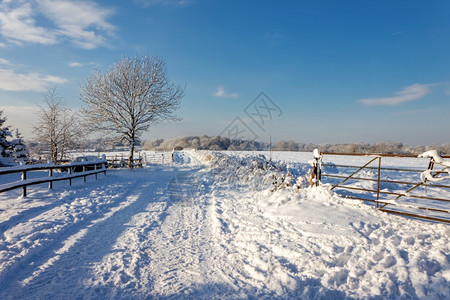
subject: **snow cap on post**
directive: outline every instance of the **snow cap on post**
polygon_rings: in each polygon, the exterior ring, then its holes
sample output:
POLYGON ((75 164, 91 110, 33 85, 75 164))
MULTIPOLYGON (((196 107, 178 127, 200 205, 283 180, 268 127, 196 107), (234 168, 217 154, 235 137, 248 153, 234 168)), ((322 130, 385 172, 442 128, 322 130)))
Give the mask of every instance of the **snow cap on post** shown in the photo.
POLYGON ((319 159, 322 157, 318 149, 317 148, 313 150, 313 154, 314 158, 319 159))

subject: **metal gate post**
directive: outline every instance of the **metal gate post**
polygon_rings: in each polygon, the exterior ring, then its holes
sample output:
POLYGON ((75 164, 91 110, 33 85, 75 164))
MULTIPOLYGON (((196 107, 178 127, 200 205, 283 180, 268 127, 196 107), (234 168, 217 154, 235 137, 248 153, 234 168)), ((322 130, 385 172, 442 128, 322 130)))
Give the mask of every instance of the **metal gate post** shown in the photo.
POLYGON ((377 203, 376 201, 377 208, 379 207, 379 203, 378 200, 379 202, 380 190, 380 183, 381 167, 381 156, 379 157, 378 170, 377 187, 377 203))

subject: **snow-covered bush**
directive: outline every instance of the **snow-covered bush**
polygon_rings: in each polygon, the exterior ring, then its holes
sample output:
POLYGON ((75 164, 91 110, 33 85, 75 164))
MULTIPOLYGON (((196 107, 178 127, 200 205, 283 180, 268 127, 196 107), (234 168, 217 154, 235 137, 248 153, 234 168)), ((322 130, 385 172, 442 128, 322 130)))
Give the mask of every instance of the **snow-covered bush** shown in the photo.
POLYGON ((29 151, 18 129, 16 129, 15 139, 11 141, 11 154, 15 161, 23 164, 29 161, 29 151))
POLYGON ((237 156, 231 155, 221 152, 211 152, 212 158, 209 165, 209 170, 213 175, 216 182, 234 186, 248 187, 256 191, 267 190, 271 192, 281 189, 292 189, 297 190, 304 187, 305 177, 307 170, 310 167, 306 164, 297 163, 288 165, 282 161, 274 161, 264 155, 259 155, 237 156))

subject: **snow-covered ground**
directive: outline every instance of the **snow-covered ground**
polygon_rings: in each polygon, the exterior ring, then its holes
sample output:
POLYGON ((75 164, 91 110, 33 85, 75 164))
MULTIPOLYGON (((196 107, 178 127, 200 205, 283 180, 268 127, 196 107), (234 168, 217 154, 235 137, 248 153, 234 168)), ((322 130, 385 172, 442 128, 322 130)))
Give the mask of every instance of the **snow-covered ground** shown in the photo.
POLYGON ((341 198, 327 187, 308 188, 304 177, 309 168, 310 153, 266 153, 264 158, 258 153, 227 153, 183 151, 176 154, 173 165, 156 165, 134 170, 109 170, 106 176, 100 175, 99 180, 75 181, 71 187, 65 182, 57 182, 51 191, 44 186, 31 187, 28 198, 20 198, 20 190, 0 194, 0 299, 121 299, 164 298, 224 299, 294 298, 305 299, 382 298, 416 299, 450 299, 450 226, 385 214, 357 201, 341 198))

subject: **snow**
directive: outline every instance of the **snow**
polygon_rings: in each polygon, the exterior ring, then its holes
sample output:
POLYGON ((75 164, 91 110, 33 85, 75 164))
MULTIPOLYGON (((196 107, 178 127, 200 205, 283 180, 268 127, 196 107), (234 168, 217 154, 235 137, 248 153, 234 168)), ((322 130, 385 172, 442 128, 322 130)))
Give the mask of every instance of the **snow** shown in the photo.
POLYGON ((450 167, 450 162, 445 160, 440 156, 436 150, 429 150, 419 155, 419 157, 429 158, 433 158, 434 161, 438 164, 440 164, 444 166, 450 167))
MULTIPOLYGON (((278 153, 183 151, 174 153, 174 165, 156 165, 134 170, 111 170, 97 180, 74 180, 72 187, 64 182, 56 182, 52 191, 38 185, 30 189, 28 198, 20 198, 20 190, 0 194, 0 299, 58 298, 111 299, 174 298, 219 299, 292 298, 308 299, 381 298, 417 298, 450 299, 450 229, 448 225, 388 215, 358 201, 342 198, 326 185, 310 188, 305 176, 310 168, 311 153, 278 153)), ((428 160, 410 161, 402 160, 400 164, 421 170, 428 160)), ((400 162, 386 160, 392 166, 400 162)))

